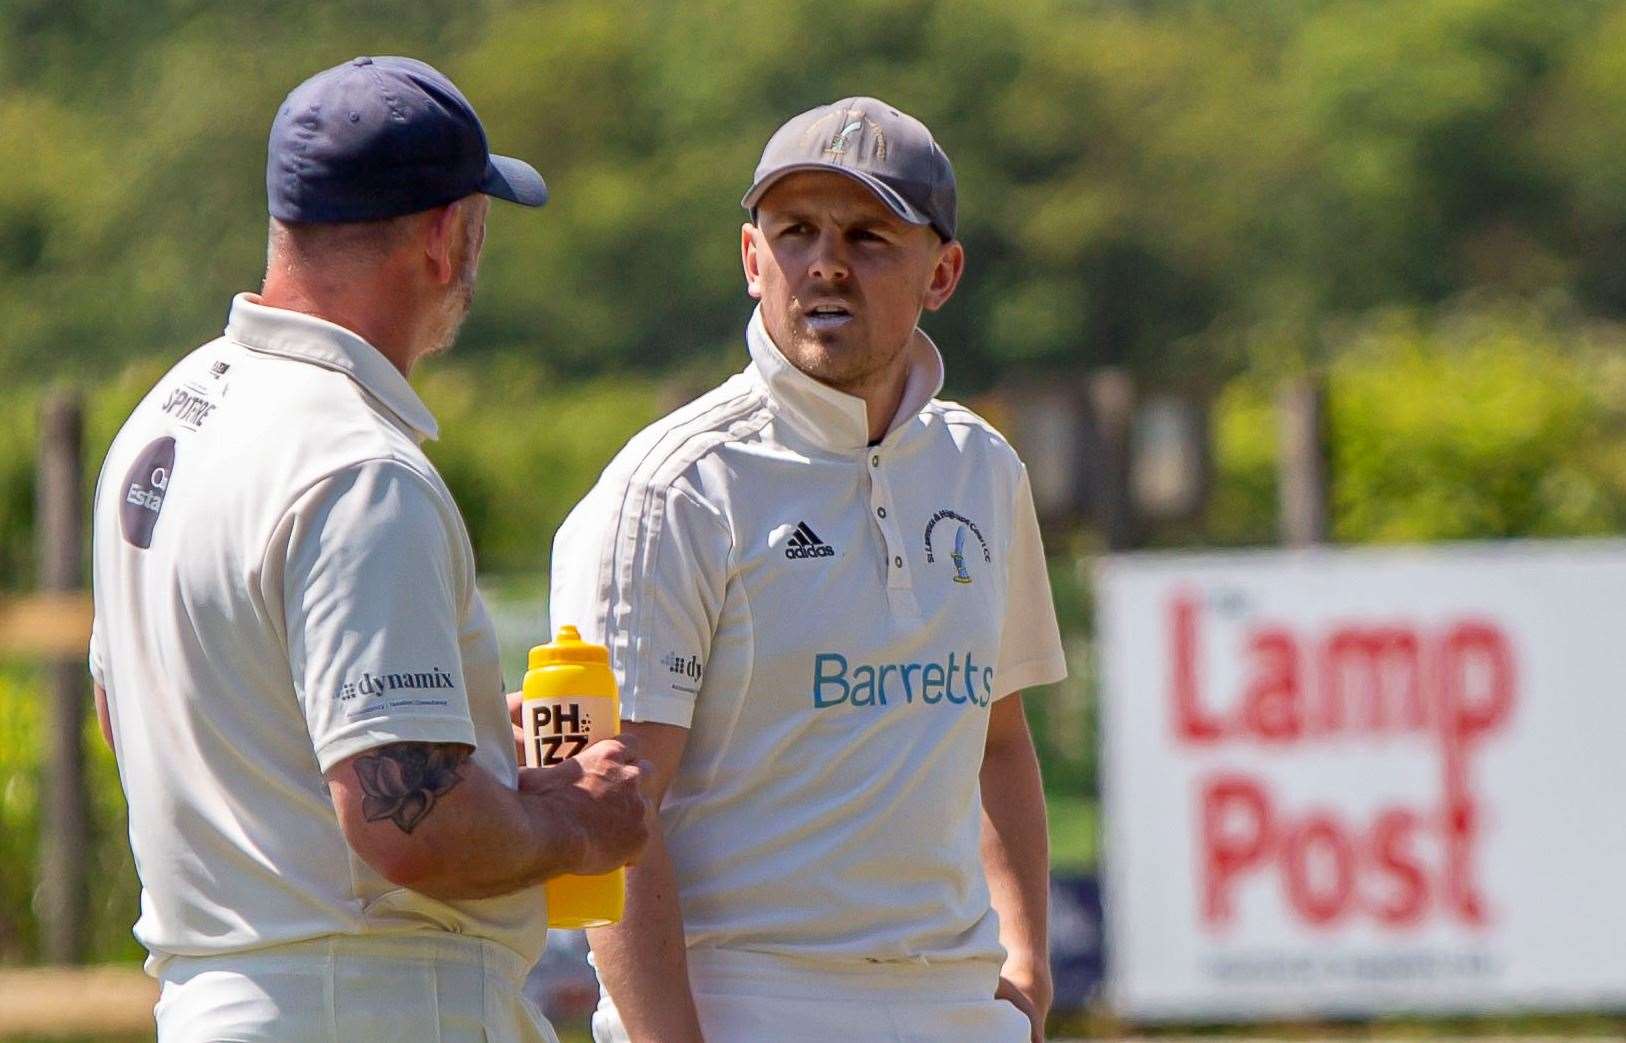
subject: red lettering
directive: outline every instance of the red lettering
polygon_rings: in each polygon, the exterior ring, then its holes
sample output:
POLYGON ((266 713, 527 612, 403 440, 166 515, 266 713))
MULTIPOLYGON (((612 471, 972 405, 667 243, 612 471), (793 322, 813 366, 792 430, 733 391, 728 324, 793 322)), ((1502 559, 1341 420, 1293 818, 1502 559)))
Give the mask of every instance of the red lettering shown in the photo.
POLYGON ((1338 820, 1329 812, 1308 815, 1300 825, 1289 833, 1283 852, 1283 874, 1286 893, 1291 905, 1305 921, 1316 926, 1329 926, 1343 916, 1350 906, 1355 884, 1355 852, 1338 820), (1322 880, 1321 887, 1316 885, 1317 876, 1322 880))
POLYGON ((1175 741, 1209 748, 1226 741, 1263 744, 1273 749, 1358 736, 1375 741, 1410 733, 1431 740, 1440 759, 1441 790, 1410 807, 1391 805, 1376 808, 1365 822, 1350 822, 1327 810, 1297 811, 1271 791, 1266 776, 1225 771, 1199 781, 1199 897, 1204 925, 1217 930, 1235 922, 1241 889, 1249 879, 1278 884, 1288 911, 1306 925, 1330 929, 1357 915, 1385 928, 1410 930, 1436 918, 1478 928, 1491 921, 1491 907, 1476 875, 1476 855, 1487 827, 1487 814, 1472 788, 1472 761, 1489 737, 1504 729, 1515 711, 1517 675, 1512 643, 1502 629, 1482 619, 1458 619, 1439 631, 1423 631, 1404 623, 1344 624, 1310 635, 1280 623, 1249 627, 1228 654, 1241 657, 1242 685, 1229 692, 1204 692, 1200 596, 1186 590, 1169 602, 1170 710, 1175 741))
POLYGON ((1478 831, 1478 815, 1475 802, 1467 795, 1448 797, 1444 811, 1445 857, 1444 883, 1446 905, 1465 923, 1472 926, 1484 926, 1489 920, 1486 904, 1475 882, 1472 856, 1478 831))
POLYGON ((1264 629, 1255 634, 1249 643, 1249 654, 1253 664, 1253 672, 1243 697, 1242 722, 1247 731, 1267 742, 1290 742, 1300 737, 1302 730, 1297 644, 1290 633, 1282 629, 1264 629))
POLYGON ((1443 794, 1446 846, 1446 902, 1465 923, 1478 926, 1489 922, 1487 905, 1475 881, 1472 856, 1478 836, 1481 816, 1471 793, 1469 757, 1478 740, 1500 728, 1511 714, 1516 675, 1510 645, 1497 626, 1480 621, 1466 621, 1453 626, 1442 642, 1440 682, 1443 794))
POLYGON ((1467 754, 1474 741, 1500 727, 1510 714, 1515 682, 1513 660, 1509 644, 1498 628, 1486 623, 1474 621, 1456 624, 1446 634, 1442 643, 1439 686, 1442 731, 1448 791, 1467 792, 1467 754))
POLYGON ((1267 856, 1273 828, 1270 805, 1262 786, 1248 776, 1237 774, 1214 777, 1204 788, 1202 798, 1203 918, 1212 927, 1229 922, 1233 918, 1232 887, 1238 876, 1262 863, 1267 856))
POLYGON ((1420 824, 1419 815, 1397 807, 1380 813, 1373 827, 1372 836, 1373 855, 1380 872, 1392 882, 1393 890, 1389 898, 1374 905, 1373 910, 1378 920, 1386 925, 1398 927, 1416 926, 1422 920, 1429 898, 1427 878, 1411 845, 1420 824))
POLYGON ((1177 735, 1185 741, 1196 744, 1215 743, 1223 734, 1222 722, 1218 718, 1208 715, 1201 706, 1199 690, 1199 655, 1197 620, 1198 603, 1190 596, 1182 594, 1174 599, 1169 610, 1172 641, 1172 696, 1177 735))
POLYGON ((1416 629, 1407 625, 1339 626, 1311 643, 1283 625, 1260 626, 1246 633, 1243 651, 1248 672, 1232 715, 1204 703, 1199 599, 1184 592, 1170 601, 1170 691, 1175 736, 1186 742, 1209 745, 1230 736, 1245 736, 1268 743, 1296 742, 1306 738, 1352 734, 1375 735, 1425 731, 1435 726, 1457 747, 1500 728, 1511 713, 1516 679, 1510 643, 1495 625, 1473 620, 1456 623, 1435 640, 1426 642, 1416 629), (1306 646, 1316 651, 1315 663, 1307 663, 1306 646))
POLYGON ((1374 733, 1394 727, 1416 731, 1427 727, 1419 641, 1413 628, 1398 627, 1347 627, 1336 628, 1328 637, 1322 649, 1319 700, 1316 730, 1336 734, 1352 725, 1351 702, 1362 710, 1359 725, 1374 733))
POLYGON ((1435 911, 1477 928, 1487 922, 1485 902, 1473 879, 1471 855, 1477 838, 1475 807, 1467 801, 1428 816, 1399 806, 1380 807, 1364 829, 1323 808, 1295 816, 1275 799, 1261 778, 1238 773, 1224 773, 1207 778, 1201 786, 1201 900, 1203 924, 1211 929, 1221 929, 1236 921, 1236 892, 1249 877, 1276 880, 1291 914, 1305 925, 1329 929, 1359 914, 1389 928, 1416 928, 1435 911), (1429 842, 1440 856, 1426 861, 1417 847, 1429 842))

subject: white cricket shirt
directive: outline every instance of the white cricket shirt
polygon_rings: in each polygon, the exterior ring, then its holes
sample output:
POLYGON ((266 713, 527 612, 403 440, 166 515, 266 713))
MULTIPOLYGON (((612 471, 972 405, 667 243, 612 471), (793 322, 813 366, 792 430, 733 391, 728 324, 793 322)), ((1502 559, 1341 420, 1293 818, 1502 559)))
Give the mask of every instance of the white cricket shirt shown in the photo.
POLYGON ((108 693, 119 771, 128 802, 131 842, 143 889, 136 935, 159 964, 170 955, 207 956, 327 935, 454 931, 489 938, 534 958, 546 938, 541 888, 488 900, 443 902, 394 886, 350 850, 332 806, 322 772, 349 756, 398 740, 473 744, 473 760, 512 784, 516 769, 495 637, 475 584, 473 553, 454 501, 418 444, 437 433, 434 418, 394 366, 359 336, 322 319, 264 306, 239 294, 223 336, 186 356, 142 401, 117 436, 104 463, 94 507, 94 630, 90 669, 108 693))
POLYGON ((747 330, 752 361, 745 371, 634 437, 566 521, 554 543, 551 617, 611 646, 626 718, 690 727, 687 749, 660 815, 676 872, 688 944, 836 960, 1003 960, 979 854, 979 784, 990 702, 1017 690, 1062 679, 1065 667, 1026 470, 1002 436, 964 407, 934 399, 943 379, 942 357, 922 332, 915 336, 905 397, 888 435, 871 448, 863 401, 824 386, 794 368, 771 341, 757 315, 747 330))

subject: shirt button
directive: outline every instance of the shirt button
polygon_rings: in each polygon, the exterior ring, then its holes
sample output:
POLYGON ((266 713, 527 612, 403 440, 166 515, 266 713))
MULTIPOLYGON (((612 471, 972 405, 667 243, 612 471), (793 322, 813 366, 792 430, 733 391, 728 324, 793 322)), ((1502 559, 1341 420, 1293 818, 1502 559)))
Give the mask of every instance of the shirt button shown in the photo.
POLYGON ((887 515, 885 507, 877 507, 877 513, 879 517, 884 519, 887 515))
POLYGON ((894 558, 894 563, 895 567, 901 568, 903 565, 903 560, 900 555, 894 558))
POLYGON ((871 456, 871 463, 872 467, 878 467, 880 463, 880 458, 878 454, 871 456))

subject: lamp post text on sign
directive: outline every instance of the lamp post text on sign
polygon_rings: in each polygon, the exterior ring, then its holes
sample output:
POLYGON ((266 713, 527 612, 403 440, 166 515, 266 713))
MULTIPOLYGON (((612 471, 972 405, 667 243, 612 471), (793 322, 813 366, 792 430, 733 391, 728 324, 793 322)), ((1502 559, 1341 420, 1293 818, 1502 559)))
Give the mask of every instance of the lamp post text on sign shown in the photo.
POLYGON ((1568 1008, 1626 996, 1626 950, 1597 921, 1626 922, 1626 897, 1603 881, 1626 872, 1626 829, 1614 811, 1626 798, 1626 765, 1611 738, 1626 730, 1626 702, 1613 695, 1626 671, 1625 543, 1581 543, 1370 551, 1327 550, 1117 556, 1102 565, 1098 589, 1102 651, 1109 994, 1125 1013, 1150 1017, 1258 1018, 1276 1014, 1568 1008))

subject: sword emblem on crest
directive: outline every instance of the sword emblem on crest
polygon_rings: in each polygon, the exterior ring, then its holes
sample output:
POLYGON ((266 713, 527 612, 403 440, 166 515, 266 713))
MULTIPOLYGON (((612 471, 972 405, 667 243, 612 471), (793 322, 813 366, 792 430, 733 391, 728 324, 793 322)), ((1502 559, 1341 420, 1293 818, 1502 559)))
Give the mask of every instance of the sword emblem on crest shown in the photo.
POLYGON ((951 553, 951 558, 958 572, 953 578, 955 583, 968 584, 972 582, 972 578, 966 569, 964 555, 964 546, 967 529, 962 525, 957 532, 953 551, 951 553))

